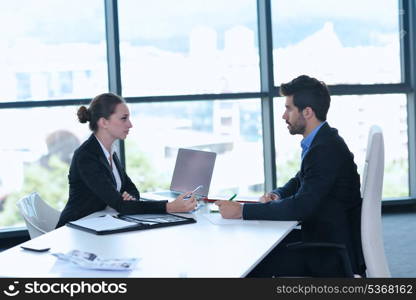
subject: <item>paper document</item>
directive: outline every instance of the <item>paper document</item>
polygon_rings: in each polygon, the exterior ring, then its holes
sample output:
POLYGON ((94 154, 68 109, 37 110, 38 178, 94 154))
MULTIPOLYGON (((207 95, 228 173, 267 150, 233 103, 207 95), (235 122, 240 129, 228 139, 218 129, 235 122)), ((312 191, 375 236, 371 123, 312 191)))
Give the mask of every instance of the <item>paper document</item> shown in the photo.
POLYGON ((60 260, 67 261, 82 268, 100 270, 122 271, 127 270, 131 270, 135 268, 139 259, 137 258, 126 258, 122 259, 118 258, 112 259, 104 259, 99 257, 93 253, 76 250, 72 250, 66 254, 60 253, 51 253, 55 256, 60 260))
POLYGON ((217 204, 212 203, 208 203, 207 205, 208 207, 210 212, 213 213, 219 213, 219 206, 215 205, 217 204))
POLYGON ((253 220, 233 219, 224 219, 221 215, 220 213, 208 213, 202 215, 209 220, 212 224, 217 225, 227 225, 246 224, 259 224, 259 221, 253 220))
POLYGON ((137 226, 137 223, 130 222, 116 218, 108 214, 104 216, 88 218, 70 222, 72 223, 72 224, 91 229, 96 231, 115 230, 120 229, 137 226))

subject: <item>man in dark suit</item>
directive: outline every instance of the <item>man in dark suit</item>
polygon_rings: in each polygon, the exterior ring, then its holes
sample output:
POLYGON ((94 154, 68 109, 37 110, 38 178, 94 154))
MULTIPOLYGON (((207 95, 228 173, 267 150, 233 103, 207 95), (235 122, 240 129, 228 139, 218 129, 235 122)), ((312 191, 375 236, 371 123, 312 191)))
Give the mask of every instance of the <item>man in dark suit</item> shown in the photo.
POLYGON ((217 203, 224 218, 241 218, 249 220, 298 220, 302 229, 292 231, 249 275, 254 277, 287 276, 342 276, 342 263, 338 258, 337 247, 287 247, 289 243, 298 242, 307 245, 311 243, 332 243, 345 248, 348 255, 352 271, 356 274, 364 274, 365 268, 361 245, 360 224, 361 209, 360 182, 353 156, 344 141, 338 134, 337 130, 330 127, 326 121, 326 117, 330 104, 330 97, 326 84, 316 79, 303 75, 286 84, 282 84, 280 92, 286 98, 285 111, 282 117, 288 125, 289 132, 293 135, 300 134, 305 138, 301 141, 302 159, 300 171, 283 186, 261 197, 259 203, 241 205, 235 202, 219 201, 217 203))

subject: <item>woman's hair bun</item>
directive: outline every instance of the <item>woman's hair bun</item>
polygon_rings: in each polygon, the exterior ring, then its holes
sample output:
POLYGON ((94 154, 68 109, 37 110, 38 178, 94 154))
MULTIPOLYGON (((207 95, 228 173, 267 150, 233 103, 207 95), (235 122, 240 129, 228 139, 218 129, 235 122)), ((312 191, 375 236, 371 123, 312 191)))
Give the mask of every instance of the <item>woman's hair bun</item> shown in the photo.
POLYGON ((85 122, 90 121, 90 112, 85 106, 81 106, 78 110, 77 115, 80 123, 87 123, 85 122))

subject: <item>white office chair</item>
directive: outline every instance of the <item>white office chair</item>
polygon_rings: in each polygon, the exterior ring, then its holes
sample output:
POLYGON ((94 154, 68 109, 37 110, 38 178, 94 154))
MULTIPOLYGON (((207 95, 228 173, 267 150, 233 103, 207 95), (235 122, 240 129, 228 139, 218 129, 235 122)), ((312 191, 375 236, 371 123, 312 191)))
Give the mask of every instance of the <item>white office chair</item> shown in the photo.
POLYGON ((45 202, 41 198, 37 193, 33 193, 22 198, 17 204, 20 212, 23 217, 28 229, 31 240, 32 239, 47 232, 54 230, 58 222, 60 216, 60 212, 50 206, 45 202))
POLYGON ((381 216, 381 205, 383 181, 384 169, 384 143, 382 131, 380 127, 374 125, 370 128, 363 174, 361 191, 363 200, 361 218, 361 236, 363 252, 367 270, 367 277, 391 277, 385 254, 383 240, 381 216))

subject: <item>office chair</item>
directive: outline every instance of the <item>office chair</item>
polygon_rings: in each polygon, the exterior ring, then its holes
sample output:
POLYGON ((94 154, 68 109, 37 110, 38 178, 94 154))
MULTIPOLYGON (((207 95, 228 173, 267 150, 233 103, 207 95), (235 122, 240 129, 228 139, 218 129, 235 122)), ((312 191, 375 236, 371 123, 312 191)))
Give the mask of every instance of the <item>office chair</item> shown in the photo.
POLYGON ((381 211, 381 204, 384 169, 384 143, 382 131, 380 127, 374 125, 370 129, 362 181, 362 186, 361 190, 363 201, 361 219, 361 235, 363 252, 367 270, 367 277, 390 277, 390 273, 385 254, 383 242, 381 211))
POLYGON ((50 231, 54 230, 58 222, 60 216, 60 212, 50 206, 45 202, 41 198, 36 192, 34 192, 22 198, 17 204, 20 212, 27 226, 29 233, 31 239, 50 231))
MULTIPOLYGON (((364 258, 367 269, 366 274, 367 277, 391 277, 385 254, 383 242, 381 215, 381 205, 384 169, 384 143, 382 131, 380 127, 373 125, 370 129, 362 180, 361 193, 363 199, 361 213, 361 239, 364 258)), ((346 249, 344 245, 332 243, 304 243, 300 242, 287 245, 289 249, 300 251, 319 251, 324 253, 330 250, 337 254, 341 266, 342 264, 343 273, 329 276, 354 277, 361 277, 357 274, 353 274, 349 257, 346 249)))

